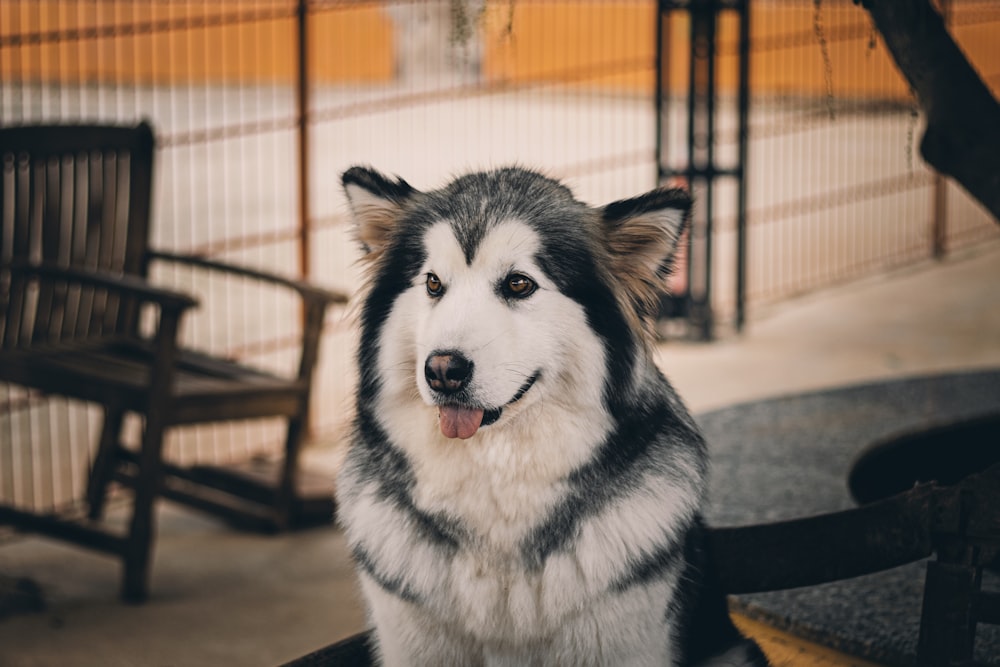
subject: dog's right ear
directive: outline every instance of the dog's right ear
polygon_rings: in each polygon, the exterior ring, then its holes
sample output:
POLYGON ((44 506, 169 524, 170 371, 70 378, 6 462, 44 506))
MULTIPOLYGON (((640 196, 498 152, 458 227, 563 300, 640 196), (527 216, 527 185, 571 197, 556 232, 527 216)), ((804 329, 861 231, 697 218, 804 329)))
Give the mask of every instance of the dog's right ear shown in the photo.
POLYGON ((355 235, 363 250, 367 259, 372 259, 381 253, 388 242, 408 200, 418 192, 404 180, 398 177, 393 180, 374 170, 366 167, 354 166, 344 172, 341 179, 355 222, 355 235))

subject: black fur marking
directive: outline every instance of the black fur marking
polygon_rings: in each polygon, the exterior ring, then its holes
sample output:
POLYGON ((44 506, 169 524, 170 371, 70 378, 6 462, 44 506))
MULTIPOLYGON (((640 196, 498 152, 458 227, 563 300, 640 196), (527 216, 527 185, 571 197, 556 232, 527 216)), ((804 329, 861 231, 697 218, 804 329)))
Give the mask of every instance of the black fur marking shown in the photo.
POLYGON ((521 386, 508 403, 508 405, 512 404, 520 400, 535 383, 536 383, 540 376, 540 371, 537 371, 525 382, 521 386))
POLYGON ((402 178, 397 177, 395 181, 390 180, 380 173, 372 169, 366 167, 354 166, 343 173, 341 180, 343 186, 356 185, 372 193, 397 203, 401 203, 416 193, 415 189, 402 178))
MULTIPOLYGON (((632 393, 632 374, 623 370, 633 368, 640 345, 638 332, 634 331, 622 310, 611 285, 606 284, 603 272, 599 270, 599 261, 592 253, 593 243, 603 243, 603 232, 599 231, 600 220, 584 205, 572 199, 572 205, 562 208, 546 208, 535 227, 542 238, 542 249, 537 260, 542 269, 556 284, 561 292, 581 305, 584 309, 590 329, 601 338, 606 355, 606 371, 605 402, 612 408, 616 402, 629 400, 632 393)), ((610 409, 611 414, 619 414, 618 410, 610 409)))
POLYGON ((585 206, 574 199, 570 190, 556 181, 524 169, 510 167, 487 172, 469 174, 458 178, 441 190, 428 193, 427 213, 436 220, 448 220, 464 254, 467 263, 471 264, 481 242, 493 227, 507 220, 518 219, 537 227, 553 216, 564 217, 575 222, 579 214, 587 212, 585 206), (572 211, 574 216, 565 216, 566 211, 572 211))
POLYGON ((612 403, 631 394, 631 372, 615 372, 633 367, 637 349, 636 334, 628 324, 610 287, 600 279, 595 259, 590 253, 587 245, 581 240, 571 245, 567 243, 562 233, 544 227, 539 230, 544 240, 544 250, 537 260, 542 269, 557 285, 560 291, 583 307, 590 328, 602 339, 607 356, 605 376, 608 380, 604 391, 606 404, 612 403))
POLYGON ((616 430, 598 451, 595 459, 572 474, 568 480, 574 490, 550 513, 548 520, 536 528, 522 545, 522 556, 528 568, 539 569, 551 554, 560 550, 577 535, 580 523, 585 519, 596 514, 619 496, 626 495, 646 468, 643 464, 653 458, 655 451, 677 446, 703 446, 697 432, 681 422, 666 403, 621 413, 634 415, 626 422, 620 422, 616 430))
POLYGON ((744 639, 731 621, 725 596, 719 585, 715 572, 711 567, 703 521, 699 518, 689 532, 684 544, 684 568, 668 612, 676 626, 674 636, 680 638, 678 664, 687 667, 701 664, 710 658, 742 642, 752 665, 766 667, 768 661, 754 642, 744 639))
POLYGON ((374 561, 366 551, 361 546, 355 546, 352 551, 352 555, 355 561, 378 585, 391 594, 395 595, 408 602, 420 604, 420 596, 405 584, 401 579, 388 576, 378 570, 374 561))
POLYGON ((629 568, 621 577, 612 584, 611 590, 621 593, 633 586, 647 583, 662 578, 667 571, 676 567, 683 552, 680 544, 670 544, 662 546, 641 560, 629 563, 629 568))
MULTIPOLYGON (((381 272, 376 278, 361 310, 361 343, 358 350, 358 367, 361 372, 358 394, 358 405, 368 404, 376 397, 380 382, 376 369, 377 363, 379 333, 400 294, 410 287, 426 259, 426 255, 420 235, 405 234, 396 236, 386 249, 386 266, 391 266, 393 270, 381 272)), ((426 224, 413 219, 406 219, 401 224, 417 225, 426 224)))
POLYGON ((489 426, 499 420, 503 410, 502 408, 496 408, 484 410, 484 414, 481 422, 481 426, 489 426))
POLYGON ((359 441, 362 446, 356 446, 360 471, 364 478, 374 480, 378 486, 378 498, 390 502, 400 511, 411 520, 422 537, 443 550, 442 557, 447 558, 453 556, 460 543, 469 539, 469 535, 459 522, 441 515, 433 515, 420 510, 415 506, 410 492, 414 484, 413 473, 405 456, 388 442, 387 437, 367 411, 361 411, 356 421, 356 427, 361 437, 359 441))
POLYGON ((524 395, 534 384, 540 376, 540 372, 536 372, 521 386, 509 402, 504 406, 485 410, 484 415, 482 419, 481 426, 487 426, 492 424, 499 420, 506 405, 510 405, 521 399, 524 395))
POLYGON ((604 207, 602 214, 605 221, 612 222, 620 222, 645 213, 670 208, 685 211, 690 209, 692 202, 688 193, 680 189, 661 189, 636 197, 611 203, 604 207))

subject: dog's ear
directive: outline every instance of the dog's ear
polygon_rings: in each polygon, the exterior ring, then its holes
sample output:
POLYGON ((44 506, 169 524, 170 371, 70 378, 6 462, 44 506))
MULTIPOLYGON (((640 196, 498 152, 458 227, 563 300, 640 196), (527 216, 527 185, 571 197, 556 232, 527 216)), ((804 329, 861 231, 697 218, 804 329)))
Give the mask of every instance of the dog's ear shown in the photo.
POLYGON ((374 170, 366 167, 354 166, 344 172, 341 179, 355 222, 355 235, 367 257, 371 259, 380 254, 389 240, 407 202, 418 192, 400 177, 393 180, 374 170))
POLYGON ((660 294, 665 290, 665 279, 672 269, 680 239, 688 224, 692 202, 688 193, 680 189, 658 189, 635 198, 613 202, 601 210, 606 243, 610 253, 615 282, 620 291, 619 295, 631 312, 648 327, 658 307, 660 294))

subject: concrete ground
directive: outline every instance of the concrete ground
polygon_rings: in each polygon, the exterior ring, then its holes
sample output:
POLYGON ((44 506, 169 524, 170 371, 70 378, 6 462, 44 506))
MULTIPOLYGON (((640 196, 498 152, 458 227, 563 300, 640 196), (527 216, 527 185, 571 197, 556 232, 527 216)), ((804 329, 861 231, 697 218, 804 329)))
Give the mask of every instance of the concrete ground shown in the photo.
MULTIPOLYGON (((118 602, 119 567, 114 560, 48 540, 25 538, 0 545, 0 576, 30 578, 42 587, 48 607, 44 612, 19 614, 0 620, 0 667, 149 665, 158 667, 211 665, 272 666, 304 654, 363 628, 364 620, 341 535, 333 526, 274 538, 236 532, 211 519, 165 504, 162 509, 152 584, 153 598, 144 606, 128 606, 118 602)), ((1000 366, 1000 244, 994 242, 938 263, 928 263, 891 275, 830 290, 784 304, 765 314, 758 314, 745 334, 709 344, 665 343, 658 352, 661 365, 693 410, 699 411, 755 399, 875 379, 930 372, 1000 366)))

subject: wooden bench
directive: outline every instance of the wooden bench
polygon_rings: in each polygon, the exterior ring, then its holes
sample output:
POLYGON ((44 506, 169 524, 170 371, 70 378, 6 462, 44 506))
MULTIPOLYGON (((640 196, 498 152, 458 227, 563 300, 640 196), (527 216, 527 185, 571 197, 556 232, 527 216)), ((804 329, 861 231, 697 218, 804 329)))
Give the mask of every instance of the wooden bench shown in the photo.
POLYGON ((134 602, 147 598, 150 556, 155 533, 154 504, 160 495, 259 529, 280 530, 311 518, 333 519, 332 481, 324 481, 317 491, 305 492, 308 482, 298 468, 299 454, 308 423, 311 389, 325 313, 329 305, 347 302, 347 296, 286 278, 193 256, 154 251, 149 247, 150 206, 155 148, 152 128, 145 122, 133 127, 83 125, 0 128, 0 381, 100 404, 104 420, 87 484, 88 521, 78 521, 0 503, 0 523, 67 540, 121 557, 124 565, 123 598, 134 602), (183 317, 198 304, 192 296, 152 285, 147 277, 152 262, 170 262, 290 290, 300 297, 302 318, 298 372, 287 378, 180 346, 178 334, 183 317), (163 442, 167 430, 181 425, 277 416, 288 421, 283 453, 276 465, 262 468, 169 465, 164 461, 163 442), (131 514, 125 534, 112 532, 100 523, 110 482, 118 481, 132 491, 131 514), (124 418, 129 412, 142 416, 141 446, 129 449, 121 442, 124 418))

